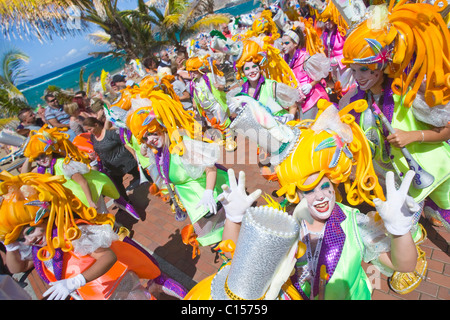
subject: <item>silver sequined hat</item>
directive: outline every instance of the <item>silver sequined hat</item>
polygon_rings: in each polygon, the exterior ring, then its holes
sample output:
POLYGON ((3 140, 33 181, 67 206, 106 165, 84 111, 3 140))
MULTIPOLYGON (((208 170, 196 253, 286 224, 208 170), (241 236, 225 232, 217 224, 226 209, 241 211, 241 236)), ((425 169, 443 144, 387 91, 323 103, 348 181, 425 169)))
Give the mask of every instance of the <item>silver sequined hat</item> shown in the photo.
POLYGON ((213 300, 256 300, 264 297, 278 268, 298 240, 299 226, 295 218, 284 212, 268 207, 250 207, 243 218, 238 240, 231 264, 224 266, 214 277, 211 284, 211 296, 213 300))
POLYGON ((300 133, 299 129, 279 122, 257 101, 252 98, 244 96, 236 96, 231 99, 229 107, 232 112, 236 112, 237 115, 230 125, 230 129, 244 136, 257 143, 259 147, 269 153, 270 159, 270 163, 274 166, 280 164, 283 160, 287 158, 299 141, 300 133), (260 119, 265 119, 265 124, 260 123, 260 119))

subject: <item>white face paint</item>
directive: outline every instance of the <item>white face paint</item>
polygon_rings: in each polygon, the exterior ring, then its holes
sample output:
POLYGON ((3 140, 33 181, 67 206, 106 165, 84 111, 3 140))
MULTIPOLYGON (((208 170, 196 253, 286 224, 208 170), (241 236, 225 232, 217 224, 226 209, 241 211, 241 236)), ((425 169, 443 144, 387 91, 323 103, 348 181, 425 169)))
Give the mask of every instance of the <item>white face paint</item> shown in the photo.
POLYGON ((164 141, 165 137, 163 133, 152 133, 146 132, 143 136, 143 140, 148 146, 153 147, 158 149, 163 147, 164 145, 164 141))
POLYGON ((383 78, 383 70, 372 70, 366 66, 358 64, 349 64, 352 71, 353 75, 355 79, 358 83, 361 89, 365 91, 370 89, 380 82, 383 78))
POLYGON ((246 78, 250 81, 258 81, 261 74, 259 65, 251 61, 250 62, 246 62, 243 67, 243 72, 246 78))
MULTIPOLYGON (((315 188, 309 191, 301 192, 301 196, 307 199, 308 206, 311 216, 316 220, 323 221, 328 219, 335 205, 335 192, 333 186, 331 182, 328 178, 324 176, 315 188)), ((305 182, 306 185, 312 183, 318 177, 318 173, 317 173, 310 176, 305 182)))

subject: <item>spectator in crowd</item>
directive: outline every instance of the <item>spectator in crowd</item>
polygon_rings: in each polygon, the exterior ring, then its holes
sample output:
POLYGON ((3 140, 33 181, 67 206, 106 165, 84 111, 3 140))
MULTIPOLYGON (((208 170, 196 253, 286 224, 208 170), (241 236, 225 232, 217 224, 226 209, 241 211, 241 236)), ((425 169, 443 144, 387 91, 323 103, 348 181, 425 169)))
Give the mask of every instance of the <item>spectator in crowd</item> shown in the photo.
POLYGON ((43 120, 40 118, 36 117, 35 113, 32 109, 27 107, 20 110, 18 114, 18 118, 20 122, 17 128, 16 127, 16 132, 24 136, 28 136, 29 132, 32 130, 39 130, 44 124, 43 120))
POLYGON ((64 105, 64 111, 70 115, 70 129, 74 131, 76 135, 78 135, 85 132, 84 128, 82 124, 85 118, 85 117, 81 115, 81 112, 79 106, 76 102, 72 102, 64 105))
POLYGON ((45 110, 45 114, 44 115, 47 122, 51 127, 66 128, 68 129, 66 133, 70 136, 71 142, 76 135, 70 128, 70 115, 65 112, 63 106, 59 104, 57 98, 53 94, 49 93, 45 95, 45 100, 48 106, 45 110))

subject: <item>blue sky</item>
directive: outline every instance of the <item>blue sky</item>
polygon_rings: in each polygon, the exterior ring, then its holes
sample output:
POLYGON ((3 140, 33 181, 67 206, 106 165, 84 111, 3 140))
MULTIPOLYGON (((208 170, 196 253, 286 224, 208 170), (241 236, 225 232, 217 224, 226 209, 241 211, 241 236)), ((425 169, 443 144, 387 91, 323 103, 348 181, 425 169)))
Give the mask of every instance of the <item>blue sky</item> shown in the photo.
MULTIPOLYGON (((92 27, 76 37, 68 37, 65 39, 55 37, 52 41, 48 40, 42 44, 37 39, 27 40, 14 39, 8 40, 1 33, 0 38, 0 54, 13 48, 16 48, 21 50, 30 57, 30 61, 24 65, 27 77, 23 82, 39 77, 89 57, 88 52, 105 51, 109 49, 105 46, 97 46, 91 43, 87 38, 87 34, 96 31, 97 27, 92 27)), ((136 7, 137 1, 127 0, 119 0, 119 8, 123 10, 126 9, 132 9, 136 7)))

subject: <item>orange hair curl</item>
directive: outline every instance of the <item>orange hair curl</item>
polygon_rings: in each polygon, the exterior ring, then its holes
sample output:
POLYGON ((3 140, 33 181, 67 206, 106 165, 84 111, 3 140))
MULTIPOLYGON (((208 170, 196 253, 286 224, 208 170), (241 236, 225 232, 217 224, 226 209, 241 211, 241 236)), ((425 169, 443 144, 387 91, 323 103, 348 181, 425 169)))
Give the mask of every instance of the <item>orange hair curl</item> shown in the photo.
POLYGON ((26 173, 15 176, 4 170, 0 175, 0 193, 2 200, 0 207, 0 239, 6 245, 14 242, 21 234, 23 227, 39 225, 47 220, 46 231, 46 245, 38 251, 37 256, 40 260, 45 261, 50 259, 54 256, 56 247, 68 252, 73 249, 72 241, 80 238, 81 232, 77 225, 76 219, 82 219, 93 224, 109 224, 112 228, 114 224, 114 216, 110 214, 100 214, 93 208, 87 207, 68 189, 62 185, 65 181, 64 177, 48 174, 26 173), (56 228, 56 236, 53 236, 53 228, 56 228))
POLYGON ((197 56, 198 57, 193 57, 191 58, 186 61, 186 70, 189 71, 197 71, 203 74, 210 72, 213 72, 215 75, 222 76, 224 75, 223 72, 218 69, 216 64, 216 60, 211 61, 213 65, 213 70, 211 71, 211 66, 208 60, 209 55, 206 55, 206 56, 202 58, 197 56))
POLYGON ((63 132, 66 129, 56 128, 48 128, 45 124, 40 130, 31 130, 29 141, 26 146, 24 152, 24 156, 30 159, 30 161, 34 161, 39 155, 44 154, 51 155, 49 154, 55 153, 65 158, 63 163, 67 163, 72 160, 85 163, 85 164, 89 165, 90 161, 87 153, 82 151, 69 140, 69 135, 63 132))
MULTIPOLYGON (((411 106, 421 85, 425 82, 425 100, 430 107, 450 103, 450 33, 440 13, 439 2, 434 5, 422 3, 406 3, 406 0, 402 0, 397 3, 392 0, 385 10, 387 14, 381 19, 377 20, 375 15, 359 24, 348 36, 344 44, 343 52, 344 58, 342 62, 346 64, 358 63, 366 65, 373 70, 381 67, 387 75, 393 79, 392 88, 394 94, 404 96, 403 104, 407 107, 411 106), (382 67, 378 61, 383 61, 382 67)), ((374 8, 385 8, 381 5, 374 8)), ((446 8, 446 0, 445 4, 441 7, 446 8)))

